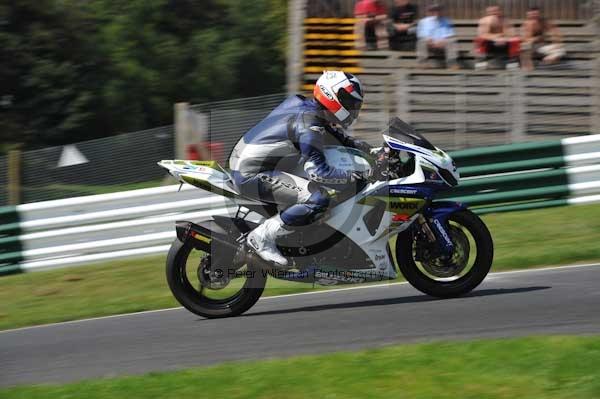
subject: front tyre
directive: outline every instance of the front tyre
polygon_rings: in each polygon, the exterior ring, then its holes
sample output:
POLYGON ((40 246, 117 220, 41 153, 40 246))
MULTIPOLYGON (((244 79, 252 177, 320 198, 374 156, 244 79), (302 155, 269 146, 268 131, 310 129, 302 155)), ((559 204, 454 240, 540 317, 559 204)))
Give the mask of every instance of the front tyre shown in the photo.
POLYGON ((400 270, 408 282, 418 290, 431 296, 442 298, 458 297, 471 291, 479 285, 486 277, 492 265, 493 257, 493 243, 491 235, 486 226, 480 218, 469 210, 463 210, 450 215, 444 227, 448 232, 455 247, 454 253, 450 256, 442 256, 437 249, 437 244, 428 242, 425 234, 415 229, 411 229, 398 236, 396 246, 396 254, 400 270))
POLYGON ((211 270, 218 275, 223 275, 222 270, 228 270, 231 265, 211 266, 211 255, 195 249, 191 244, 185 244, 176 239, 172 245, 167 258, 166 269, 166 276, 168 284, 174 296, 181 305, 193 313, 208 318, 219 318, 237 316, 247 311, 258 301, 264 290, 267 278, 266 274, 258 270, 246 269, 238 272, 236 276, 218 281, 211 280, 211 270))

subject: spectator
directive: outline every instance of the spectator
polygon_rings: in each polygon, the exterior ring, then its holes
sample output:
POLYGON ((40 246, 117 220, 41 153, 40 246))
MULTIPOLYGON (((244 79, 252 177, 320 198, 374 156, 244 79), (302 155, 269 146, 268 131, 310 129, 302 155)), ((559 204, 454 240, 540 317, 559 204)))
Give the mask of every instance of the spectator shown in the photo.
POLYGON ((475 52, 481 60, 476 64, 476 68, 487 67, 489 59, 493 60, 496 65, 503 66, 508 63, 515 64, 520 52, 520 39, 515 35, 513 27, 506 19, 503 14, 501 7, 497 5, 492 5, 486 8, 486 16, 480 19, 478 29, 478 36, 475 40, 475 52))
POLYGON ((423 67, 427 68, 432 66, 428 62, 431 54, 436 55, 445 55, 446 66, 455 70, 459 69, 457 62, 457 47, 454 29, 451 21, 442 15, 443 9, 441 5, 434 4, 428 7, 428 12, 429 16, 423 19, 418 23, 417 30, 417 55, 418 61, 423 67))
POLYGON ((360 0, 356 3, 354 12, 357 22, 355 29, 358 38, 357 47, 362 50, 366 48, 368 50, 387 49, 388 45, 388 38, 386 26, 387 18, 387 9, 381 0, 360 0))
POLYGON ((416 5, 411 4, 409 0, 396 0, 390 16, 390 47, 392 50, 405 51, 414 51, 416 42, 416 30, 418 10, 416 5))
POLYGON ((530 71, 534 69, 533 60, 541 58, 544 64, 554 64, 560 61, 566 54, 562 44, 562 34, 552 21, 546 20, 542 15, 538 7, 530 7, 526 15, 526 19, 522 26, 522 32, 523 40, 521 56, 521 64, 524 69, 530 71))

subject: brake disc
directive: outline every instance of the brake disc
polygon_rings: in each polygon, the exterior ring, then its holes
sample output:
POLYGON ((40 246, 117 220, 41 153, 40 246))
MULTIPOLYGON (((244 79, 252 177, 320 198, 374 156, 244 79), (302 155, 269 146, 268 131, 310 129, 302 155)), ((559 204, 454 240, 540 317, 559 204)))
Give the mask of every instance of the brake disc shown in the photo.
POLYGON ((421 248, 419 260, 425 271, 434 277, 441 278, 447 278, 459 275, 467 266, 470 254, 470 246, 468 238, 462 229, 458 227, 450 225, 448 229, 449 234, 454 246, 454 250, 451 256, 445 256, 437 253, 426 248, 421 248))
POLYGON ((200 262, 197 272, 199 281, 203 287, 213 290, 219 290, 225 288, 229 284, 231 280, 228 276, 223 269, 216 267, 213 270, 212 263, 212 256, 208 255, 203 258, 200 262))

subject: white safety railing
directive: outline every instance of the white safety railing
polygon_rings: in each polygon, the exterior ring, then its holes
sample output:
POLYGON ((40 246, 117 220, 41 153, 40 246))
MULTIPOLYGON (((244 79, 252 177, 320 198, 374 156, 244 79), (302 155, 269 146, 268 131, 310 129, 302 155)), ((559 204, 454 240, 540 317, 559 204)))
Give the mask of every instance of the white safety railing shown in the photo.
POLYGON ((235 210, 231 201, 187 185, 175 185, 162 187, 50 201, 19 205, 15 209, 19 220, 11 230, 18 233, 0 239, 0 247, 4 248, 0 256, 5 268, 9 268, 13 271, 29 271, 136 256, 166 253, 175 236, 174 222, 178 220, 203 220, 235 210))

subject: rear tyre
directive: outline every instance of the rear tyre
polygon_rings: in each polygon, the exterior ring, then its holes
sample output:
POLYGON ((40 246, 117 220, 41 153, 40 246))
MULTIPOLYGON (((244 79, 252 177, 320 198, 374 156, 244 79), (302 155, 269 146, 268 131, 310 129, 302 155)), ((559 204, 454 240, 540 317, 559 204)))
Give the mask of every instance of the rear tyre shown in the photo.
MULTIPOLYGON (((473 290, 485 279, 492 265, 493 259, 493 243, 491 235, 486 226, 480 218, 469 210, 464 210, 451 214, 445 226, 449 231, 452 240, 455 245, 455 251, 466 251, 466 257, 472 259, 470 267, 456 267, 457 275, 451 275, 453 265, 448 264, 447 270, 451 271, 445 275, 444 262, 434 258, 428 259, 429 263, 424 267, 422 261, 416 261, 419 245, 424 245, 425 237, 412 229, 398 236, 396 247, 396 254, 400 270, 408 282, 418 290, 431 296, 442 298, 447 298, 461 296, 473 290), (431 263, 435 264, 435 270, 443 277, 437 278, 426 272, 432 270, 431 263), (467 236, 471 236, 469 240, 465 240, 467 236), (472 255, 475 249, 476 254, 472 255)), ((459 254, 453 254, 453 259, 460 258, 459 254)))
POLYGON ((172 245, 167 258, 166 269, 167 282, 173 295, 181 305, 191 312, 206 318, 220 318, 237 316, 249 310, 258 300, 263 293, 267 278, 266 274, 258 270, 251 270, 246 273, 245 281, 239 290, 230 293, 226 291, 217 291, 223 295, 217 298, 210 298, 204 286, 199 286, 199 289, 194 288, 193 279, 189 276, 195 274, 194 270, 187 270, 192 266, 188 260, 193 250, 193 245, 181 243, 177 238, 172 245))

